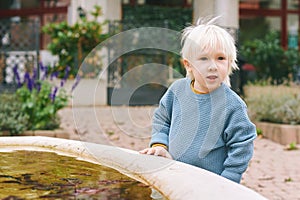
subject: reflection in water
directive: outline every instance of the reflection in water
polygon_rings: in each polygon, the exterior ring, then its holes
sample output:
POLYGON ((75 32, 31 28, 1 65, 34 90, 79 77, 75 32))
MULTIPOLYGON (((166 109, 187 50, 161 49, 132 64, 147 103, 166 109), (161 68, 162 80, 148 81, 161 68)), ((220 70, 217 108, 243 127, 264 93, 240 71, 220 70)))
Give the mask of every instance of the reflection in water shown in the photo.
POLYGON ((54 153, 34 151, 16 151, 12 152, 0 152, 0 199, 9 199, 105 199, 117 200, 124 199, 141 199, 145 200, 150 199, 151 191, 149 187, 126 176, 113 169, 83 161, 77 160, 76 158, 58 155, 54 153))
POLYGON ((153 200, 167 200, 163 195, 156 190, 155 189, 151 189, 151 195, 150 195, 153 200))

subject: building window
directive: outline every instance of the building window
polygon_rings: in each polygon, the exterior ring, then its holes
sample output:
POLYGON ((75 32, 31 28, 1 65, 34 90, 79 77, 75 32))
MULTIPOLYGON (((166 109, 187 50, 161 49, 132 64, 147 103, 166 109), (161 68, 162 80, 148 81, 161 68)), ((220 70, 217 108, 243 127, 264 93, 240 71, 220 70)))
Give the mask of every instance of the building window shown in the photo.
POLYGON ((138 5, 145 5, 162 6, 168 6, 172 7, 176 6, 181 7, 192 7, 192 0, 122 0, 122 4, 125 5, 129 5, 133 6, 138 5))
POLYGON ((240 42, 247 39, 260 38, 262 33, 271 30, 277 30, 280 34, 281 44, 285 49, 290 48, 298 48, 298 38, 300 13, 299 0, 274 0, 270 1, 266 0, 239 0, 240 26, 240 42))

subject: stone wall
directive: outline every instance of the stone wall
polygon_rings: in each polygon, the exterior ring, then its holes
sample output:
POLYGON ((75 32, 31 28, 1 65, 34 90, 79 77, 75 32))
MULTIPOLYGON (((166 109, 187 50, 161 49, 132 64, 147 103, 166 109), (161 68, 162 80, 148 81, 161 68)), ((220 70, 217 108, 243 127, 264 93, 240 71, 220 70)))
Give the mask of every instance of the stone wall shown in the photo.
POLYGON ((279 124, 263 122, 257 122, 255 123, 257 127, 257 128, 261 130, 264 137, 269 139, 273 141, 283 145, 287 145, 292 143, 294 142, 298 144, 300 144, 300 125, 295 125, 279 124))

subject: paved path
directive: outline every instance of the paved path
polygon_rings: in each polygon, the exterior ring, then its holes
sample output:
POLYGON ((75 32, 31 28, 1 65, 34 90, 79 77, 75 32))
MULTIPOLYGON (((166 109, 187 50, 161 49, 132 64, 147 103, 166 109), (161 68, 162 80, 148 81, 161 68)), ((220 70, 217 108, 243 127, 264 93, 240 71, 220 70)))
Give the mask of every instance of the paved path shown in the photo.
MULTIPOLYGON (((62 128, 69 130, 72 134, 72 139, 74 139, 97 143, 117 146, 135 150, 140 150, 147 146, 150 137, 151 123, 151 117, 155 107, 112 107, 105 106, 93 108, 89 107, 67 108, 60 111, 62 123, 62 128)), ((241 184, 242 184, 256 191, 271 200, 300 200, 300 150, 288 151, 281 145, 265 139, 258 138, 255 142, 255 147, 254 156, 250 163, 249 167, 243 177, 241 184)))

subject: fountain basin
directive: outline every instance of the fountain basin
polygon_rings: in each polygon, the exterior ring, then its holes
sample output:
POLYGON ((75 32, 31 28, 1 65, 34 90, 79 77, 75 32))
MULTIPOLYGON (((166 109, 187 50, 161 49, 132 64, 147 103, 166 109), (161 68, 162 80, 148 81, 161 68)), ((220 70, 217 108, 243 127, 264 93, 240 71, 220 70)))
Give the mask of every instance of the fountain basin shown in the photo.
POLYGON ((258 200, 267 199, 254 191, 242 185, 238 184, 212 173, 202 169, 183 163, 160 157, 140 154, 136 151, 110 146, 72 140, 63 139, 38 136, 22 136, 18 137, 0 137, 0 151, 19 150, 29 150, 53 152, 62 155, 75 157, 81 160, 109 167, 118 171, 157 190, 164 196, 169 199, 210 199, 251 200, 255 199, 258 200))

